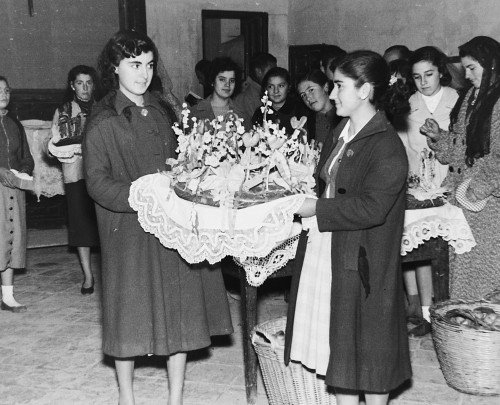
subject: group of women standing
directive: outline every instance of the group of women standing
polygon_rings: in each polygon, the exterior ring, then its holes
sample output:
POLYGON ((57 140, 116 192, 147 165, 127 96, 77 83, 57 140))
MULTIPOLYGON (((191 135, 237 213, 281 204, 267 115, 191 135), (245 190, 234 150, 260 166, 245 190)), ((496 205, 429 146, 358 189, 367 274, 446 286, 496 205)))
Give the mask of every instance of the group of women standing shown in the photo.
MULTIPOLYGON (((321 71, 312 72, 298 82, 298 94, 313 113, 311 136, 324 144, 316 174, 319 198, 307 198, 297 214, 309 223, 309 232, 301 235, 292 286, 286 337, 286 361, 296 361, 324 376, 327 385, 334 387, 338 404, 359 404, 359 394, 364 392, 367 405, 387 404, 389 392, 411 377, 400 256, 400 246, 405 210, 408 173, 420 173, 421 166, 434 167, 434 181, 463 191, 452 194, 450 201, 463 207, 479 246, 451 262, 451 296, 472 299, 500 285, 498 273, 499 249, 495 249, 500 217, 500 109, 500 45, 491 38, 477 37, 459 48, 463 66, 472 85, 462 97, 448 87, 440 52, 429 46, 416 51, 411 58, 412 79, 417 89, 411 98, 406 130, 398 134, 383 112, 392 107, 386 95, 390 84, 390 69, 382 57, 373 51, 355 51, 336 61, 332 71, 333 86, 321 71)), ((87 251, 98 239, 90 225, 83 238, 72 233, 74 223, 94 215, 88 195, 95 203, 102 258, 103 352, 115 358, 120 404, 134 404, 133 384, 134 357, 148 354, 167 355, 170 405, 181 404, 187 352, 210 345, 210 336, 233 332, 220 268, 187 264, 176 251, 164 247, 154 236, 143 231, 128 201, 130 184, 140 177, 164 169, 166 159, 175 156, 176 142, 169 118, 156 96, 148 91, 159 56, 152 39, 135 31, 120 31, 108 41, 98 61, 105 97, 93 104, 94 71, 75 67, 67 78, 73 96, 56 112, 49 152, 63 162, 70 221, 70 243, 77 246, 85 276, 82 294, 94 286, 87 251), (62 118, 89 117, 82 146, 61 144, 62 118)), ((4 136, 0 137, 0 204, 8 226, 2 221, 2 242, 17 223, 22 227, 22 195, 13 186, 10 168, 29 173, 34 166, 23 136, 5 114, 8 83, 0 76, 0 118, 4 136)), ((235 110, 232 100, 239 68, 227 58, 212 62, 209 81, 214 91, 193 109, 193 115, 204 120, 235 110)), ((263 80, 276 120, 290 131, 290 119, 304 110, 304 105, 290 97, 290 78, 286 69, 272 68, 263 80)), ((11 269, 24 264, 11 260, 13 250, 3 243, 0 247, 3 307, 20 307, 4 288, 12 285, 11 269)), ((252 123, 262 119, 257 109, 252 123)))

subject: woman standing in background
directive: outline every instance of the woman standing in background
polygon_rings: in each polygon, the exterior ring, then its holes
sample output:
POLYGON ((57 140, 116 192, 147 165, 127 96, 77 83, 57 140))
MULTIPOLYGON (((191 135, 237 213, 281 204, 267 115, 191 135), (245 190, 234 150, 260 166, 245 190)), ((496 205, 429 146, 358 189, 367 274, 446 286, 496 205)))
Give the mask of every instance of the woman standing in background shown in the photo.
POLYGON ((428 118, 420 129, 428 138, 428 144, 442 164, 448 164, 449 168, 445 183, 455 192, 450 201, 464 209, 464 214, 478 244, 469 252, 451 257, 450 266, 450 294, 452 298, 477 299, 500 287, 500 272, 498 268, 500 261, 499 237, 500 233, 500 59, 500 44, 492 38, 481 36, 472 39, 459 47, 459 55, 466 74, 466 78, 471 84, 470 88, 459 98, 451 113, 450 131, 443 130, 435 119, 428 118))
POLYGON ((6 77, 0 76, 0 270, 2 286, 2 294, 1 309, 17 313, 27 311, 26 306, 20 304, 14 299, 13 290, 13 283, 14 269, 25 268, 26 258, 26 220, 25 191, 17 188, 16 175, 10 170, 14 169, 20 173, 31 175, 34 168, 34 162, 30 152, 26 136, 20 123, 9 117, 7 107, 10 101, 11 90, 6 77))
POLYGON ((74 66, 69 72, 67 82, 66 102, 55 111, 52 124, 52 137, 48 145, 49 153, 61 162, 66 196, 68 216, 68 246, 76 247, 84 275, 84 279, 81 289, 81 294, 92 294, 94 290, 94 278, 91 267, 91 247, 98 246, 99 242, 94 204, 88 194, 84 177, 81 144, 87 120, 90 115, 92 106, 94 102, 94 94, 97 84, 97 73, 93 68, 83 65, 74 66))
MULTIPOLYGON (((419 131, 427 118, 432 118, 443 128, 448 128, 450 121, 450 114, 458 98, 457 92, 448 86, 451 82, 451 76, 448 71, 446 63, 446 56, 436 48, 428 46, 415 50, 410 57, 411 76, 417 91, 409 98, 410 112, 405 118, 404 130, 398 131, 406 150, 409 162, 408 187, 412 190, 428 195, 430 200, 435 191, 439 190, 448 172, 448 165, 442 164, 437 160, 434 152, 428 147, 426 136, 419 131)), ((404 269, 403 274, 408 298, 409 308, 408 312, 409 318, 417 326, 408 333, 414 336, 422 336, 431 332, 429 308, 432 303, 432 277, 430 263, 404 269)))

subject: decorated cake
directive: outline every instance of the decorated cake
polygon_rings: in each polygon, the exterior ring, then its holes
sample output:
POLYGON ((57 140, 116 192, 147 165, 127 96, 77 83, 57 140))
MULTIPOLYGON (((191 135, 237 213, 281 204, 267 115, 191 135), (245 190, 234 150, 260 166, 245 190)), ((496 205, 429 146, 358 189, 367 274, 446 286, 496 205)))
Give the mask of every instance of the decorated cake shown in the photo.
POLYGON ((231 112, 212 120, 198 120, 194 117, 190 117, 187 105, 183 104, 182 123, 172 126, 178 138, 177 159, 167 159, 170 169, 166 174, 172 179, 173 188, 179 197, 196 203, 233 208, 242 208, 266 202, 289 195, 300 193, 312 194, 315 183, 313 175, 319 158, 320 150, 313 141, 309 145, 304 127, 306 117, 292 119, 293 134, 288 134, 276 124, 267 120, 267 114, 272 114, 271 103, 266 95, 262 98, 264 118, 263 125, 256 125, 250 131, 245 131, 242 118, 231 112))

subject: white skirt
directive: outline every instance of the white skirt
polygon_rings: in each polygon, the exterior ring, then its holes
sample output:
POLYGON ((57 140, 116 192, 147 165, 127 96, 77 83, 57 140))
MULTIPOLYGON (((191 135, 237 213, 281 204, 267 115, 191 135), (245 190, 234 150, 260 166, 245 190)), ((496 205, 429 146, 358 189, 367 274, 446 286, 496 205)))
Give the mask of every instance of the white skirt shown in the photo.
POLYGON ((311 223, 305 256, 298 289, 290 356, 291 360, 299 362, 309 369, 315 370, 317 375, 326 375, 330 352, 329 339, 330 317, 331 281, 331 232, 319 232, 316 217, 313 217, 311 223))

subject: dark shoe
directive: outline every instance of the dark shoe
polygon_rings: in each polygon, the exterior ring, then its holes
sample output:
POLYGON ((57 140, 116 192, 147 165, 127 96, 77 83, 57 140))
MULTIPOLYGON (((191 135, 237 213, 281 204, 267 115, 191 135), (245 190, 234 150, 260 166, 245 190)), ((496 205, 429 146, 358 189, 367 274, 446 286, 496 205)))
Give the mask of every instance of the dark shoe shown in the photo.
POLYGON ((81 291, 81 294, 84 295, 90 295, 94 293, 94 279, 92 276, 92 284, 91 286, 86 288, 82 283, 81 291))
POLYGON ((414 325, 420 325, 423 321, 424 320, 422 316, 414 315, 410 315, 409 317, 408 315, 406 319, 407 323, 411 323, 414 325))
POLYGON ((421 337, 426 335, 431 332, 431 325, 427 320, 423 319, 422 319, 421 323, 413 328, 408 332, 409 336, 417 337, 421 337))
POLYGON ((25 312, 27 311, 27 307, 23 305, 17 306, 10 306, 6 304, 2 301, 0 306, 1 310, 12 311, 10 312, 17 313, 25 312))

